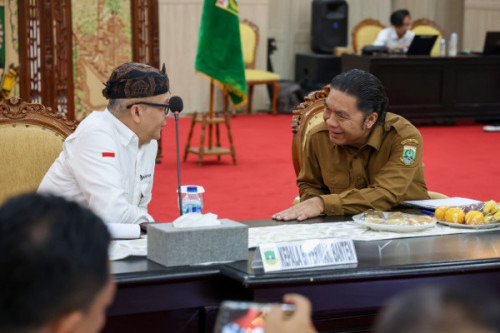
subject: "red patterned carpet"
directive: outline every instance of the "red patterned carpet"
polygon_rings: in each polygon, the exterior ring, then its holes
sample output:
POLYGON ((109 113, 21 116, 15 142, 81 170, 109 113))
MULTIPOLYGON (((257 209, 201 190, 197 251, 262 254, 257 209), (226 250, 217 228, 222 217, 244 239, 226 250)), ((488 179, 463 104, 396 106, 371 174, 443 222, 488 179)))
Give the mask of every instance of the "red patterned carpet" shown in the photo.
MULTIPOLYGON (((233 165, 230 155, 222 156, 220 162, 213 156, 205 157, 202 168, 197 166, 197 155, 189 154, 186 162, 181 162, 181 181, 183 185, 194 184, 203 186, 206 191, 204 212, 212 212, 223 218, 242 220, 269 218, 272 214, 291 205, 293 199, 298 193, 295 183, 295 176, 291 159, 291 115, 274 116, 265 114, 256 115, 240 115, 231 118, 232 133, 236 149, 237 165, 233 165)), ((469 124, 454 126, 420 126, 424 141, 424 160, 426 171, 427 184, 430 190, 444 193, 450 196, 459 196, 482 200, 494 199, 500 202, 500 157, 498 146, 500 139, 500 132, 484 132, 481 125, 469 124)), ((157 164, 150 212, 157 221, 170 222, 179 216, 176 193, 177 185, 175 142, 175 121, 170 117, 163 131, 163 149, 164 157, 161 164, 157 164)), ((190 124, 191 117, 180 117, 179 122, 181 158, 182 159, 190 124)), ((192 146, 199 146, 199 123, 192 140, 192 146)), ((223 146, 227 147, 227 133, 223 129, 221 134, 223 146)))

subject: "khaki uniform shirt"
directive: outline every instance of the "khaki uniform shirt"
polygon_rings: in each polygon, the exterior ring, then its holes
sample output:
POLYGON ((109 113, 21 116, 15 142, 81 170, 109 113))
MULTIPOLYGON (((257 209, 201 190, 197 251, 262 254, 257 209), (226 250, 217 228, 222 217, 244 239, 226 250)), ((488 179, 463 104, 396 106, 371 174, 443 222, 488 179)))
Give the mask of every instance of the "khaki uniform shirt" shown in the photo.
POLYGON ((320 195, 324 202, 324 214, 331 215, 356 214, 369 209, 388 210, 406 200, 429 199, 424 174, 424 168, 422 160, 422 137, 419 131, 408 121, 402 117, 391 113, 387 113, 385 123, 377 126, 373 129, 365 145, 360 148, 336 145, 330 141, 327 127, 324 122, 312 128, 305 147, 303 163, 297 181, 299 188, 301 201, 320 195))

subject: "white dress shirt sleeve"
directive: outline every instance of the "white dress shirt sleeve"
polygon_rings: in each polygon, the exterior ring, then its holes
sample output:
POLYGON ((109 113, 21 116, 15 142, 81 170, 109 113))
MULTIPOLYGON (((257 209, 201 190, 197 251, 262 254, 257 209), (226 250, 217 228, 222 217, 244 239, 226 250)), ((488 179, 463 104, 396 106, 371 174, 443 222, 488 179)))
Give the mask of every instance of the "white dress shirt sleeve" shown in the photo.
MULTIPOLYGON (((147 211, 147 205, 151 199, 151 186, 149 186, 149 192, 144 194, 138 206, 131 204, 128 199, 129 182, 136 181, 126 176, 127 172, 120 166, 118 154, 122 153, 123 149, 119 141, 113 138, 113 134, 94 128, 89 136, 82 133, 71 142, 66 143, 72 146, 68 151, 68 157, 71 162, 72 173, 77 184, 90 208, 108 223, 138 223, 155 221, 147 211)), ((131 165, 126 168, 135 168, 135 165, 131 165)))

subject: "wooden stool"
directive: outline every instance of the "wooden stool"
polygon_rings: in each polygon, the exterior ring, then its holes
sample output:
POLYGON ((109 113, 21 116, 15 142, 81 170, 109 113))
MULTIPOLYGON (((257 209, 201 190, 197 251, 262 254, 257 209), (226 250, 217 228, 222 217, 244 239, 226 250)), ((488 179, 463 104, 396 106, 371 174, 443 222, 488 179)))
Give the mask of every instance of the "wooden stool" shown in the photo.
POLYGON ((213 92, 214 88, 213 81, 211 81, 210 90, 210 107, 209 112, 198 116, 198 111, 193 114, 189 133, 184 153, 183 161, 185 162, 189 153, 197 154, 199 159, 198 164, 201 168, 203 157, 207 155, 217 155, 217 159, 220 160, 220 155, 231 155, 234 163, 236 166, 236 160, 234 144, 233 143, 229 117, 227 114, 227 103, 225 103, 223 117, 215 117, 213 114, 213 92), (225 148, 221 147, 220 138, 220 130, 219 126, 224 123, 227 129, 230 146, 229 148, 225 148), (196 123, 201 123, 200 146, 198 147, 191 147, 191 140, 196 123), (212 128, 215 124, 216 138, 216 144, 213 148, 212 141, 212 128), (205 145, 205 131, 208 124, 208 130, 209 130, 207 147, 205 145))

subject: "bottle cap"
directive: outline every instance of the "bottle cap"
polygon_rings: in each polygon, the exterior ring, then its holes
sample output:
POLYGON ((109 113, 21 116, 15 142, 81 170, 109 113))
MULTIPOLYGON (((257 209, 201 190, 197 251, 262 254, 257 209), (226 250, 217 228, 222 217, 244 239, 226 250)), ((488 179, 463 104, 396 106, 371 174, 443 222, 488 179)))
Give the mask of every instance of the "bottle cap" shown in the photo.
POLYGON ((197 193, 197 186, 188 186, 187 188, 187 192, 192 193, 197 193))

